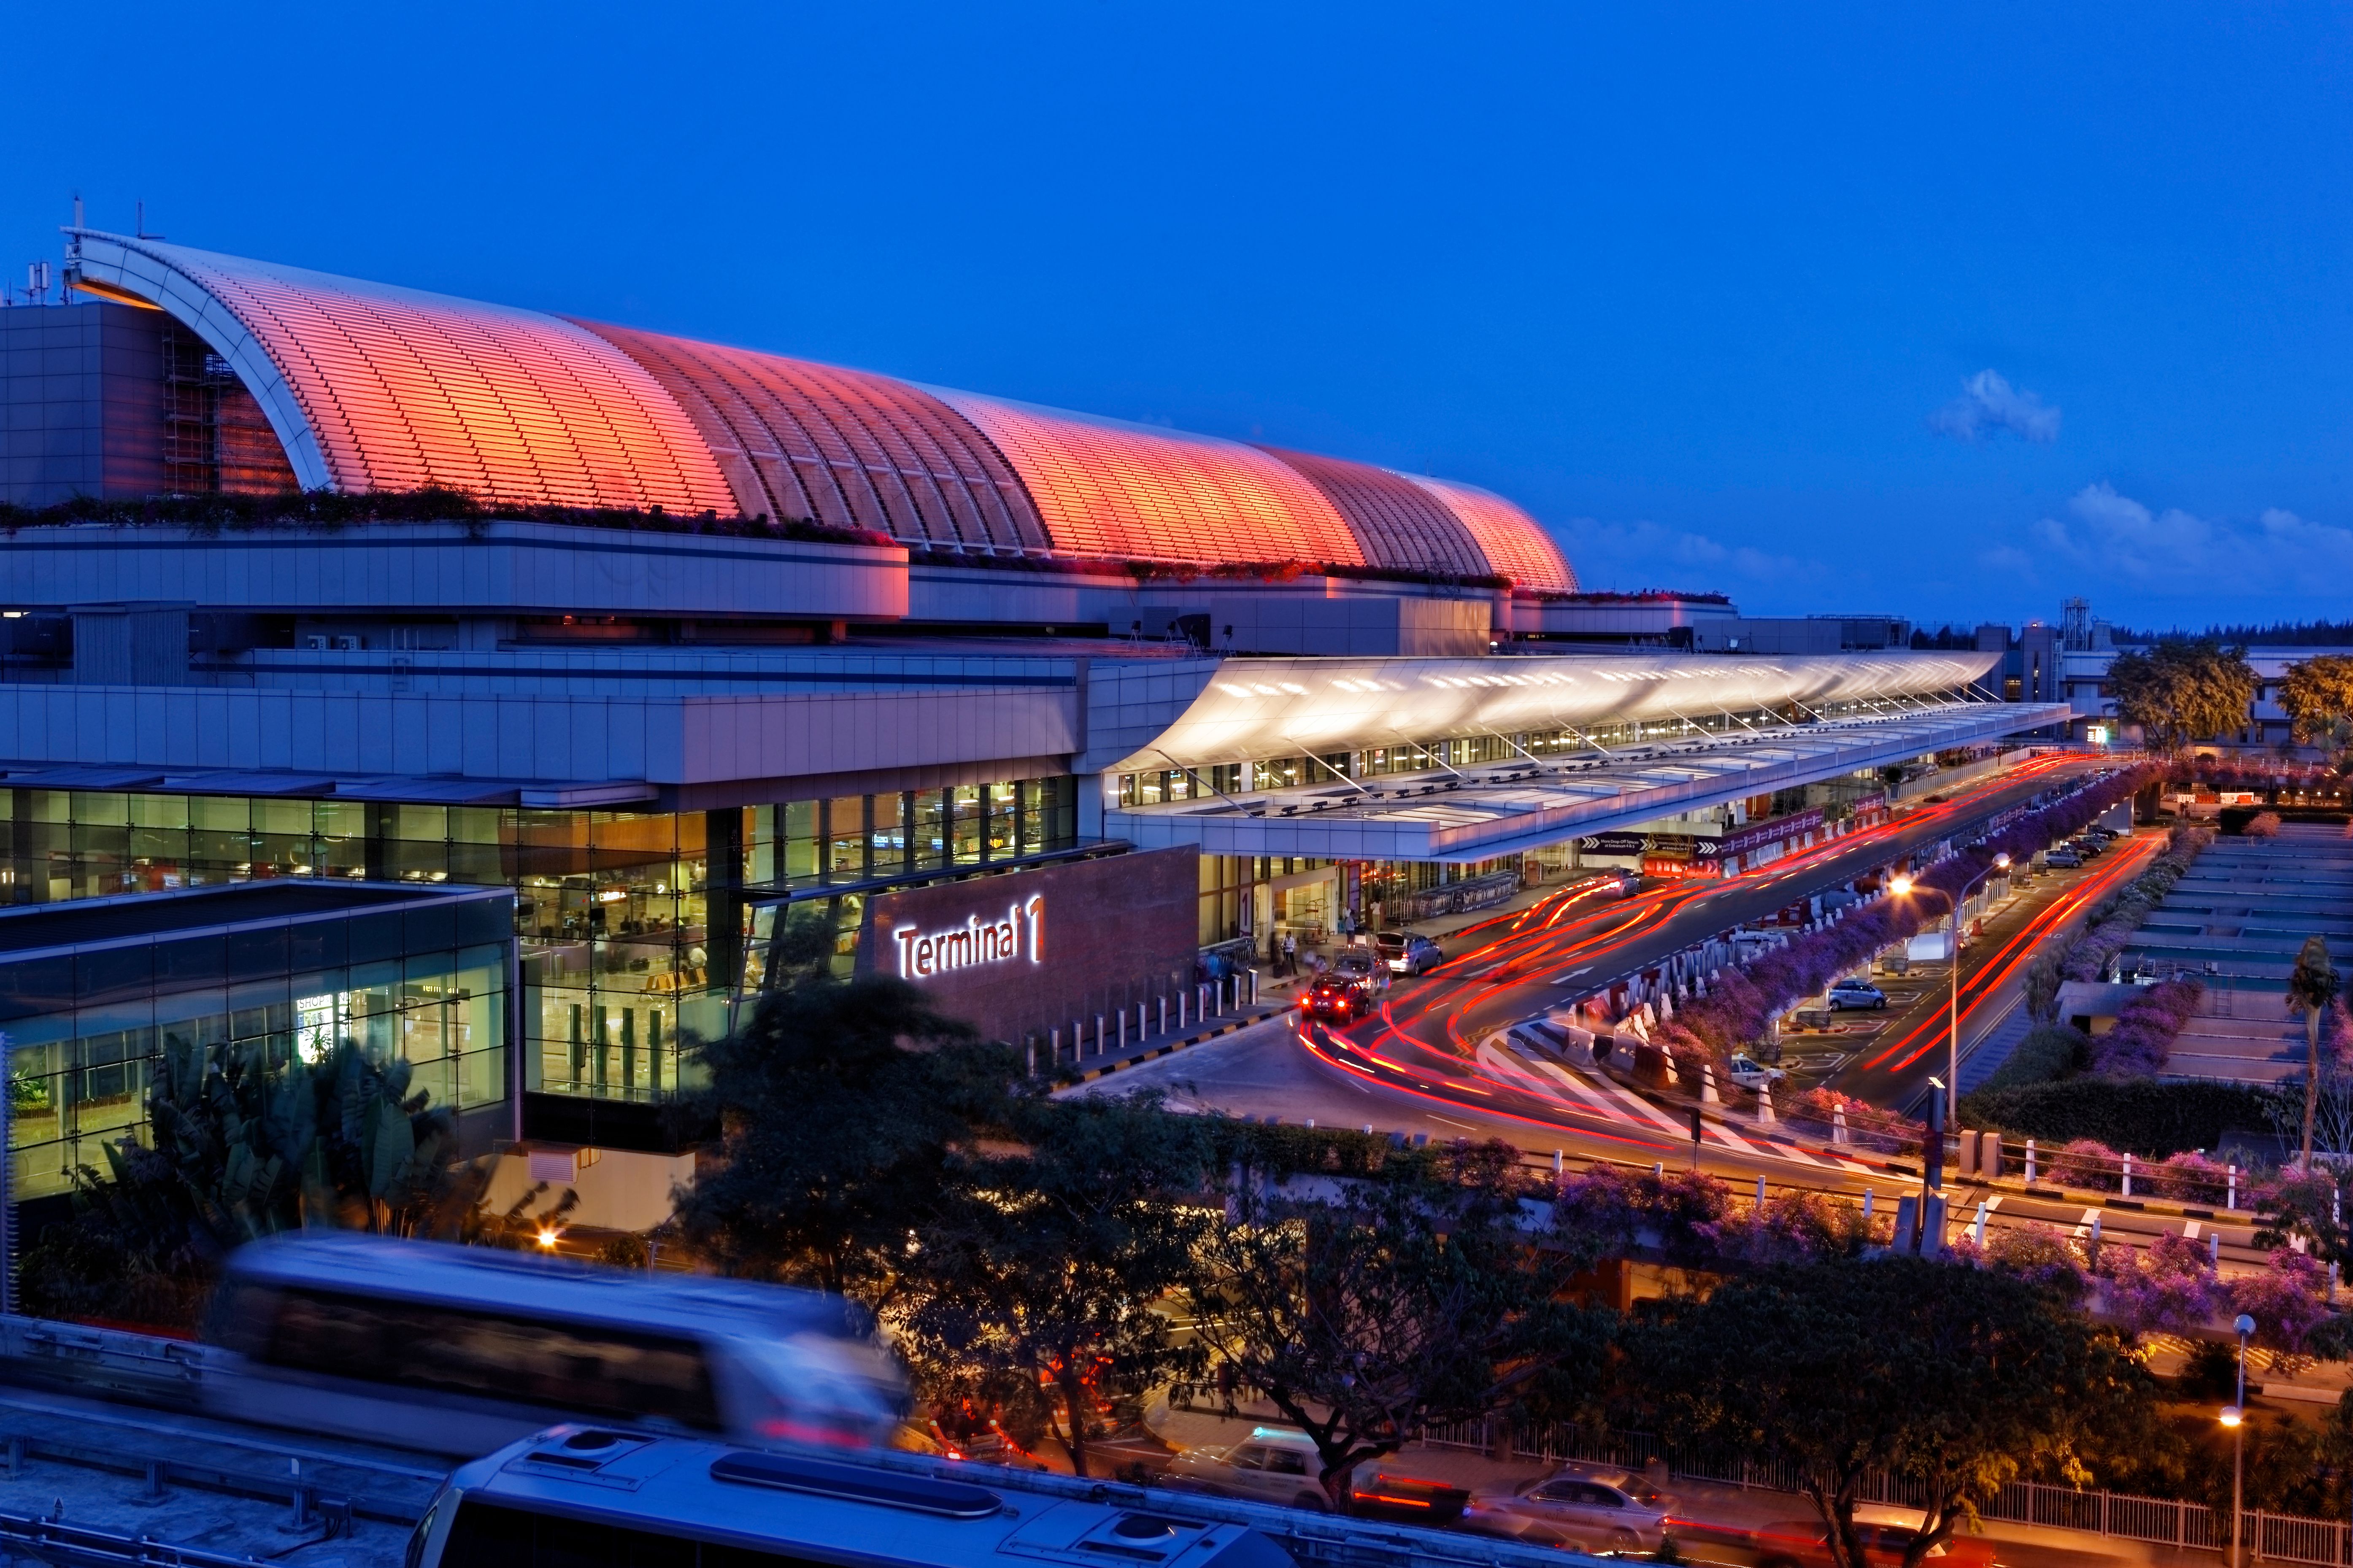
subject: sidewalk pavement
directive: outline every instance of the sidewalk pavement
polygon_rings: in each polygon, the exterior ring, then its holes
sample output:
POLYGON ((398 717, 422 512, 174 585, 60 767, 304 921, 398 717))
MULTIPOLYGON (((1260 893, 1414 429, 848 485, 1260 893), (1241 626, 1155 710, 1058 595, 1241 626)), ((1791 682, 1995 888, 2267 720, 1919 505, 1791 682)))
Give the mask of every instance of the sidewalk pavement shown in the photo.
MULTIPOLYGON (((2000 1568, 2214 1568, 2222 1554, 2049 1527, 1989 1520, 1982 1524, 1981 1535, 1995 1543, 2000 1568)), ((1557 1462, 1522 1456, 1501 1461, 1475 1449, 1416 1442, 1375 1467, 1383 1477, 1430 1481, 1469 1489, 1525 1482, 1559 1468, 1557 1462)), ((1801 1496, 1675 1476, 1666 1485, 1681 1516, 1733 1531, 1815 1516, 1811 1503, 1801 1496)), ((1146 1427, 1175 1450, 1232 1444, 1247 1438, 1255 1426, 1288 1426, 1263 1405, 1243 1403, 1237 1416, 1169 1408, 1164 1396, 1155 1401, 1144 1415, 1146 1427)), ((1695 1562, 1707 1560, 1705 1542, 1688 1542, 1684 1554, 1695 1562)))

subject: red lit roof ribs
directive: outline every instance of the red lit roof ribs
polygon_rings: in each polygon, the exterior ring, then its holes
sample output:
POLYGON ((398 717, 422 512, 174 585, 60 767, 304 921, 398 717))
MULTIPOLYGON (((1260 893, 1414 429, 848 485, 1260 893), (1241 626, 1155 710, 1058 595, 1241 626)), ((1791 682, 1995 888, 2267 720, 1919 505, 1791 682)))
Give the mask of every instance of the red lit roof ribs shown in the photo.
POLYGON ((691 425, 651 377, 610 346, 561 321, 539 314, 151 243, 144 247, 204 287, 264 346, 311 423, 336 488, 353 490, 444 486, 496 500, 698 510, 732 509, 730 490, 691 425))
POLYGON ((1264 446, 1261 448, 1305 476, 1330 500, 1355 531, 1367 560, 1378 566, 1472 577, 1487 575, 1493 570, 1470 531, 1442 502, 1400 475, 1365 464, 1264 446))
POLYGON ((156 288, 158 300, 253 371, 256 357, 275 368, 250 389, 272 423, 290 433, 289 459, 304 479, 353 491, 444 486, 502 502, 733 510, 866 527, 921 547, 1209 564, 1284 562, 1479 575, 1498 573, 1532 590, 1573 591, 1577 580, 1553 541, 1524 512, 1482 489, 1321 458, 904 383, 892 378, 91 232, 124 287, 156 288), (124 265, 115 247, 161 263, 181 281, 159 280, 144 264, 124 265), (208 299, 191 310, 189 284, 208 299))
POLYGON ((1303 475, 1254 447, 1211 437, 1040 408, 1007 400, 934 388, 939 400, 973 422, 1019 475, 1057 551, 1075 555, 1202 563, 1293 561, 1367 565, 1366 556, 1339 511, 1303 475))
POLYGON ((1477 542, 1493 572, 1510 578, 1517 587, 1541 593, 1572 593, 1577 591, 1577 576, 1556 542, 1533 518, 1499 496, 1472 485, 1417 476, 1402 476, 1444 502, 1477 542))
POLYGON ((677 339, 598 323, 582 323, 645 367, 684 406, 724 463, 748 464, 761 489, 741 498, 744 510, 864 526, 919 546, 991 552, 1042 552, 1050 547, 1027 493, 1002 457, 971 424, 916 387, 883 376, 765 353, 677 339))

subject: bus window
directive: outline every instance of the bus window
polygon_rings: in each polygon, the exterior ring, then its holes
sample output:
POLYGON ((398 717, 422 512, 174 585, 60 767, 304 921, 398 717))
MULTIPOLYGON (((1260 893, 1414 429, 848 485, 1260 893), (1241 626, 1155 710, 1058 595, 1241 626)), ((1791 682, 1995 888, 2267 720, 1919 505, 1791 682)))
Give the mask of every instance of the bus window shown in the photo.
POLYGON ((216 1297, 206 1324, 206 1338, 228 1351, 253 1360, 265 1359, 279 1305, 279 1293, 270 1288, 248 1284, 232 1284, 222 1289, 216 1297))
POLYGON ((606 1522, 587 1522, 468 1499, 458 1510, 438 1568, 820 1568, 809 1560, 620 1527, 606 1522))
POLYGON ((696 1342, 605 1326, 482 1314, 470 1310, 294 1289, 284 1292, 265 1358, 272 1364, 292 1370, 518 1402, 619 1420, 672 1422, 693 1429, 716 1430, 721 1426, 707 1362, 696 1342))

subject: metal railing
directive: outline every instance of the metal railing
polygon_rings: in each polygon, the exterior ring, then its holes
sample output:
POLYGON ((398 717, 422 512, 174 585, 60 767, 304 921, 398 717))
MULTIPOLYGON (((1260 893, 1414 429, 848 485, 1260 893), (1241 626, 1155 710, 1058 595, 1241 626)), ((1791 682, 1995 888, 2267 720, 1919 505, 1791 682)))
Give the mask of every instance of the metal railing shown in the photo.
MULTIPOLYGON (((1978 1510, 1986 1521, 2032 1525, 2202 1551, 2228 1552, 2229 1519, 2199 1503, 2021 1481, 2010 1483, 1978 1510)), ((1785 1460, 1727 1455, 1670 1455, 1651 1434, 1620 1430, 1587 1431, 1564 1424, 1514 1429, 1512 1451, 1516 1457, 1640 1468, 1665 1457, 1674 1476, 1753 1489, 1797 1493, 1803 1479, 1800 1467, 1785 1460)), ((2242 1537, 2251 1560, 2353 1568, 2353 1526, 2345 1521, 2249 1510, 2242 1515, 2242 1537)), ((1917 1486, 1875 1472, 1865 1479, 1858 1498, 1864 1501, 1918 1507, 1927 1500, 1917 1486)), ((1429 1429, 1422 1440, 1435 1446, 1493 1451, 1494 1430, 1490 1422, 1429 1429)))

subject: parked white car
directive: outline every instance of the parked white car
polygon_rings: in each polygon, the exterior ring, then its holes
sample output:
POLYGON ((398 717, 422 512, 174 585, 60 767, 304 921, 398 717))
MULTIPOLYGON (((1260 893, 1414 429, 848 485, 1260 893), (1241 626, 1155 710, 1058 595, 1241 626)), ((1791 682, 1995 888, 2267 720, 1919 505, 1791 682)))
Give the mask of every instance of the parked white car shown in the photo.
POLYGON ((1188 1449, 1177 1456, 1166 1474, 1164 1484, 1181 1489, 1319 1511, 1327 1510, 1327 1500, 1320 1484, 1321 1461, 1313 1443, 1302 1432, 1258 1426, 1244 1441, 1229 1446, 1188 1449))
POLYGON ((1675 1502, 1640 1476, 1620 1468, 1573 1465, 1549 1476, 1514 1485, 1476 1489, 1462 1516, 1462 1528, 1525 1543, 1586 1552, 1657 1551, 1675 1502))

